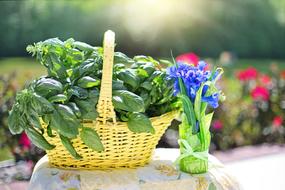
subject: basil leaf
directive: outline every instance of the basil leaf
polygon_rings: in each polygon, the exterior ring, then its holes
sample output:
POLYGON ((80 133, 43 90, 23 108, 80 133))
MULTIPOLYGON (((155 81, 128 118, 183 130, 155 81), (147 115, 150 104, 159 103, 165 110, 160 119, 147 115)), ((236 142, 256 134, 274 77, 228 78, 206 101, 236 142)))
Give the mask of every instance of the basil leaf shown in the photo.
POLYGON ((37 113, 32 113, 34 114, 27 115, 27 117, 32 126, 39 129, 42 129, 42 127, 38 116, 37 113))
POLYGON ((150 91, 152 89, 152 85, 151 82, 147 81, 144 82, 139 86, 145 89, 150 91))
POLYGON ((148 77, 149 76, 147 71, 143 69, 139 68, 136 70, 138 76, 144 78, 148 77))
POLYGON ((49 125, 47 125, 47 133, 49 137, 54 137, 57 136, 52 133, 52 131, 51 126, 49 125))
POLYGON ((35 93, 33 93, 33 100, 31 105, 29 106, 32 106, 35 110, 37 112, 40 114, 42 114, 51 113, 54 109, 53 105, 46 99, 43 97, 35 93))
POLYGON ((80 99, 86 99, 88 96, 88 92, 87 90, 77 86, 72 86, 70 90, 69 88, 67 94, 68 92, 69 96, 75 95, 73 96, 75 96, 79 98, 80 99))
POLYGON ((42 149, 46 150, 50 150, 54 148, 55 146, 50 144, 39 132, 34 129, 35 128, 29 127, 31 128, 27 128, 25 131, 27 135, 32 142, 33 144, 42 149))
POLYGON ((124 54, 120 52, 115 52, 114 55, 114 64, 122 63, 125 64, 130 64, 134 62, 133 60, 124 54))
POLYGON ((101 85, 100 84, 100 80, 99 79, 95 79, 91 77, 87 76, 80 78, 77 83, 79 87, 84 88, 91 88, 97 86, 101 85))
POLYGON ((146 71, 148 75, 150 75, 156 70, 153 64, 152 63, 148 63, 144 65, 143 64, 142 69, 146 71))
POLYGON ((35 92, 40 95, 44 97, 52 96, 62 92, 63 91, 63 87, 61 83, 59 81, 49 78, 42 78, 36 82, 35 88, 35 92))
POLYGON ((135 113, 132 113, 128 114, 128 120, 127 124, 129 129, 133 132, 138 133, 149 132, 153 134, 155 133, 155 129, 153 127, 151 122, 148 117, 141 113, 133 112, 135 113))
POLYGON ((8 122, 9 129, 12 134, 19 134, 23 132, 24 128, 23 123, 21 121, 21 116, 19 108, 19 105, 15 104, 17 105, 14 105, 12 109, 9 113, 8 122))
POLYGON ((73 138, 77 136, 79 132, 78 133, 78 129, 81 125, 80 123, 73 112, 68 106, 64 105, 57 105, 55 110, 54 111, 51 115, 51 120, 50 124, 51 128, 55 130, 66 137, 73 138))
POLYGON ((74 47, 78 48, 80 50, 90 52, 97 50, 96 49, 88 44, 87 44, 83 42, 82 42, 77 41, 73 43, 74 47))
POLYGON ((96 151, 100 152, 104 150, 104 148, 99 136, 96 131, 90 128, 85 127, 81 129, 80 136, 80 137, 85 144, 90 148, 96 151))
POLYGON ((94 104, 97 104, 99 97, 99 90, 95 89, 91 89, 93 90, 89 90, 88 95, 89 98, 93 101, 94 101, 94 104))
POLYGON ((82 158, 76 151, 72 144, 71 140, 68 138, 64 136, 60 135, 60 138, 62 143, 68 152, 76 159, 80 159, 82 158))
POLYGON ((112 83, 112 89, 115 90, 126 90, 128 89, 124 86, 123 81, 119 80, 113 80, 112 83))
POLYGON ((136 89, 139 85, 139 78, 133 73, 129 70, 122 70, 124 71, 120 71, 117 76, 118 78, 119 79, 124 82, 124 83, 129 85, 134 89, 136 89))
POLYGON ((72 110, 72 109, 65 105, 61 104, 57 104, 56 107, 56 109, 63 118, 67 120, 76 120, 76 117, 72 110))
POLYGON ((143 99, 139 96, 129 91, 125 90, 117 90, 113 91, 113 102, 115 109, 126 110, 124 111, 135 112, 144 112, 145 110, 144 106, 145 107, 143 99))
POLYGON ((63 94, 60 94, 53 96, 48 99, 49 102, 61 102, 62 103, 66 101, 67 100, 67 96, 63 94))
POLYGON ((92 120, 95 120, 98 116, 98 112, 96 110, 96 103, 98 103, 91 100, 93 99, 82 100, 76 99, 74 100, 76 104, 79 108, 81 112, 82 116, 81 115, 82 119, 92 120))
POLYGON ((73 102, 69 102, 67 105, 71 108, 75 115, 79 118, 81 117, 81 112, 78 106, 73 102))

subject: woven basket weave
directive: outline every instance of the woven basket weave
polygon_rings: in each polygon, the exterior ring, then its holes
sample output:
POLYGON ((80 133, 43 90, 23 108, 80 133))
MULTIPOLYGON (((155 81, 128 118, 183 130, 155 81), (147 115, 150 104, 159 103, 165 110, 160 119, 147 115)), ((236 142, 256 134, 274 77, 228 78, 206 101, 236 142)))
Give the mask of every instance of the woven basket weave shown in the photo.
POLYGON ((90 149, 81 141, 80 137, 73 139, 72 142, 76 150, 83 158, 79 160, 74 159, 63 146, 58 136, 51 138, 46 136, 47 140, 52 144, 57 146, 53 149, 47 152, 50 165, 60 168, 83 169, 97 169, 120 168, 133 168, 147 164, 150 159, 154 149, 162 135, 175 117, 176 112, 170 112, 158 117, 154 117, 150 119, 155 130, 155 134, 145 133, 134 133, 129 130, 126 122, 116 122, 116 118, 113 105, 112 104, 112 85, 113 63, 114 53, 115 35, 112 31, 107 31, 104 36, 104 42, 103 44, 104 50, 102 78, 99 101, 98 99, 97 110, 100 116, 94 121, 84 121, 83 125, 94 129, 97 131, 104 146, 104 151, 99 153, 90 149))

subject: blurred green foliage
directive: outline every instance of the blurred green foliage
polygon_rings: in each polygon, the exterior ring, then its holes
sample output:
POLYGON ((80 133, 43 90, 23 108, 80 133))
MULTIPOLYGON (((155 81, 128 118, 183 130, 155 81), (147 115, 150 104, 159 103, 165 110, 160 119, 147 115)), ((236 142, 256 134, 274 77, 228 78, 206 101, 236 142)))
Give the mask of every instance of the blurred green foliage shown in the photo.
POLYGON ((231 51, 242 57, 253 58, 285 58, 285 0, 260 1, 256 0, 245 1, 241 0, 203 0, 199 1, 189 0, 172 1, 168 0, 115 0, 105 1, 101 0, 91 1, 62 1, 27 0, 23 1, 0 1, 0 57, 9 56, 26 56, 25 47, 29 44, 52 37, 58 37, 64 40, 71 37, 95 45, 101 45, 103 32, 108 29, 114 30, 117 35, 118 51, 126 52, 131 55, 140 54, 169 57, 170 48, 177 55, 184 52, 193 51, 201 56, 216 57, 224 50, 231 51))

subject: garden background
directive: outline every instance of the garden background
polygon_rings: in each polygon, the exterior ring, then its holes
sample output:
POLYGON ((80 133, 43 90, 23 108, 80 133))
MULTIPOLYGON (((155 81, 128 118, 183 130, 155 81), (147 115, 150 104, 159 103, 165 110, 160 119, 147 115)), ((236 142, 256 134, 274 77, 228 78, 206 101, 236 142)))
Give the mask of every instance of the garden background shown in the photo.
MULTIPOLYGON (((170 50, 176 55, 192 52, 181 57, 194 62, 199 56, 213 66, 222 66, 225 71, 225 76, 220 84, 227 98, 216 111, 212 125, 213 137, 211 150, 229 150, 236 147, 266 143, 283 145, 285 140, 285 0, 252 0, 248 1, 238 0, 202 0, 198 1, 190 0, 173 1, 169 0, 116 0, 105 1, 101 0, 93 1, 61 1, 27 0, 23 1, 0 1, 0 125, 0 161, 12 159, 19 161, 25 160, 31 168, 43 152, 32 146, 25 136, 11 136, 7 127, 7 116, 15 97, 15 93, 31 80, 44 74, 45 70, 26 53, 26 45, 53 37, 58 37, 63 40, 71 38, 97 46, 101 44, 104 31, 111 29, 116 32, 117 45, 116 49, 125 53, 130 56, 141 54, 150 55, 159 59, 170 59, 170 50)), ((177 127, 171 126, 158 146, 167 147, 177 147, 177 127)), ((12 178, 23 179, 28 179, 29 176, 19 175, 12 178)), ((0 180, 5 178, 0 175, 0 180)))

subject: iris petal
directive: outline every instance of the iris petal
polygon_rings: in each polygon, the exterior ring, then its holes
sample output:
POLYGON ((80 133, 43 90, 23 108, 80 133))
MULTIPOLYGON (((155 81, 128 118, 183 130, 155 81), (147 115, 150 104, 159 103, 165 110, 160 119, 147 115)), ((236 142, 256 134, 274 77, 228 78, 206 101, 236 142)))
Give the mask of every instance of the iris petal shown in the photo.
POLYGON ((215 93, 211 95, 206 97, 202 97, 202 101, 208 103, 211 107, 216 108, 220 105, 218 103, 219 97, 219 93, 215 93))
POLYGON ((198 69, 202 71, 206 68, 207 64, 205 61, 199 61, 198 65, 198 69))
MULTIPOLYGON (((203 70, 207 67, 207 63, 203 61, 200 61, 196 67, 192 65, 186 64, 179 62, 177 66, 173 66, 167 69, 167 72, 170 77, 170 78, 175 79, 174 88, 174 95, 177 95, 180 91, 179 87, 178 78, 181 77, 185 86, 187 95, 193 103, 194 103, 196 96, 197 93, 203 83, 210 80, 212 81, 215 80, 218 75, 218 72, 215 73, 212 79, 210 79, 211 75, 211 71, 207 71, 203 70)), ((210 86, 206 85, 203 87, 202 94, 202 100, 203 102, 207 102, 211 107, 216 108, 218 107, 219 93, 215 93, 209 96, 205 97, 206 93, 210 86)))

